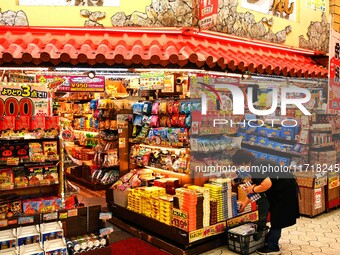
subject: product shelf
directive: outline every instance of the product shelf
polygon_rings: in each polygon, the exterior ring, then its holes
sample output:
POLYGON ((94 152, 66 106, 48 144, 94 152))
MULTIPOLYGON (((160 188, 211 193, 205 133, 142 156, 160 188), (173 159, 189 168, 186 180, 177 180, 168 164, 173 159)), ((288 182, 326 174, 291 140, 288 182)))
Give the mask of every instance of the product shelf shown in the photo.
POLYGON ((285 151, 277 150, 267 147, 268 146, 259 145, 247 142, 242 142, 242 146, 250 148, 257 148, 261 149, 266 152, 270 153, 274 153, 276 154, 280 153, 280 155, 285 156, 292 157, 292 156, 296 157, 300 157, 302 156, 301 153, 285 151))
POLYGON ((16 187, 12 189, 0 189, 1 194, 5 193, 9 193, 15 191, 21 190, 34 189, 38 188, 51 187, 57 186, 60 184, 58 183, 54 183, 52 184, 40 185, 34 186, 18 187, 16 187))
POLYGON ((292 139, 287 139, 276 137, 265 135, 260 133, 250 132, 246 132, 247 134, 254 135, 258 136, 267 137, 271 140, 275 141, 289 144, 293 145, 297 143, 297 141, 292 139))
POLYGON ((66 173, 66 179, 67 179, 78 184, 83 186, 92 190, 104 190, 112 186, 112 182, 111 184, 107 184, 95 183, 82 178, 80 178, 68 173, 66 173))

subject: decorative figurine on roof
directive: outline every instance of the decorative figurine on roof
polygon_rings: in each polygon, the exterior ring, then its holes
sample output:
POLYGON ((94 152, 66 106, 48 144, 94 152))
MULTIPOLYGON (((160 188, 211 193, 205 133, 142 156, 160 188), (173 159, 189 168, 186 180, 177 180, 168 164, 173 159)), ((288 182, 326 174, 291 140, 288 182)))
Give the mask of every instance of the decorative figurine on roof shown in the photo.
POLYGON ((145 8, 145 12, 141 12, 135 11, 131 15, 127 15, 123 12, 118 12, 114 14, 111 18, 111 22, 113 26, 140 26, 163 27, 190 26, 196 26, 198 22, 198 18, 193 18, 193 0, 152 0, 151 4, 145 8))
POLYGON ((2 13, 0 8, 0 25, 11 26, 28 26, 28 20, 26 15, 25 12, 24 12, 20 10, 16 12, 12 10, 8 10, 2 13))
POLYGON ((97 21, 100 19, 101 19, 105 18, 106 14, 107 13, 98 11, 93 12, 84 9, 80 11, 80 14, 84 17, 88 18, 89 19, 85 21, 84 26, 98 27, 102 27, 104 26, 97 21))

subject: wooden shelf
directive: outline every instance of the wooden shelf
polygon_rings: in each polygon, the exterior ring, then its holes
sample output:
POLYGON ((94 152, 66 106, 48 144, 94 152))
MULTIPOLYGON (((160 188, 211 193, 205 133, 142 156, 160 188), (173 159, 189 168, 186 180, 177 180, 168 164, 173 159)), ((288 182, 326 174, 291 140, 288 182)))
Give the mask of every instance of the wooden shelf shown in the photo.
POLYGON ((21 190, 29 189, 33 189, 49 187, 54 187, 59 185, 59 183, 54 183, 56 184, 40 185, 34 186, 20 187, 16 187, 12 189, 0 189, 0 191, 2 194, 5 193, 9 193, 21 190))
POLYGON ((113 185, 111 184, 104 184, 96 183, 86 180, 82 178, 75 177, 74 175, 66 173, 66 179, 67 179, 83 186, 92 190, 103 190, 107 189, 113 185))
POLYGON ((286 156, 290 157, 294 156, 297 157, 301 157, 302 155, 301 153, 285 151, 278 150, 270 148, 266 146, 261 145, 257 145, 246 142, 242 142, 242 146, 249 148, 256 149, 256 148, 260 149, 265 152, 277 155, 279 152, 280 154, 280 156, 286 156))

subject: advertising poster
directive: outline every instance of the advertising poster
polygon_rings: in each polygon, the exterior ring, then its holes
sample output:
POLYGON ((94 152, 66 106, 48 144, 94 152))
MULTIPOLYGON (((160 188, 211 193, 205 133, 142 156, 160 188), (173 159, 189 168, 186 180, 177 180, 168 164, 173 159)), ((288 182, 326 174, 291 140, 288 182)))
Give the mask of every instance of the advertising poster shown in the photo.
POLYGON ((91 0, 87 1, 83 0, 47 0, 49 1, 43 0, 19 0, 19 5, 26 6, 120 6, 120 0, 91 0))
POLYGON ((315 209, 319 209, 322 208, 322 192, 321 188, 318 188, 314 190, 314 200, 315 202, 314 207, 315 209))
POLYGON ((332 28, 331 33, 330 40, 329 57, 330 61, 329 76, 328 99, 328 106, 330 110, 339 110, 340 108, 340 34, 334 30, 332 28))
POLYGON ((200 27, 203 29, 208 29, 212 27, 216 24, 216 20, 218 11, 218 0, 200 0, 200 6, 199 11, 200 9, 199 19, 200 27))
POLYGON ((56 90, 58 92, 104 92, 105 86, 105 76, 97 76, 93 78, 89 78, 88 76, 63 76, 41 75, 37 75, 37 79, 39 83, 47 83, 47 87, 52 90, 56 90))
POLYGON ((0 94, 0 116, 32 116, 37 115, 44 116, 48 116, 50 111, 49 106, 49 95, 47 86, 45 84, 29 83, 1 83, 0 94))
POLYGON ((297 5, 295 0, 241 0, 241 7, 247 9, 258 12, 268 14, 273 16, 282 18, 287 19, 292 21, 296 21, 296 13, 297 5))

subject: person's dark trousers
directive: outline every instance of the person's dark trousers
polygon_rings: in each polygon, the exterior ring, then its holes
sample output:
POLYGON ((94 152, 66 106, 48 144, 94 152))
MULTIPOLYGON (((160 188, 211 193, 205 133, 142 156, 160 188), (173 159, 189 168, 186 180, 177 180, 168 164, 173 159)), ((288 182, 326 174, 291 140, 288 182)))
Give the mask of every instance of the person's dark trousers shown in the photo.
POLYGON ((267 245, 269 249, 274 250, 278 249, 279 247, 279 240, 281 236, 281 232, 282 230, 281 228, 273 229, 271 228, 267 237, 267 245))
POLYGON ((263 230, 266 228, 268 213, 269 207, 269 203, 265 195, 263 194, 261 194, 261 198, 260 199, 256 201, 258 209, 258 215, 259 219, 257 225, 257 232, 253 237, 255 241, 260 240, 263 234, 263 230))

